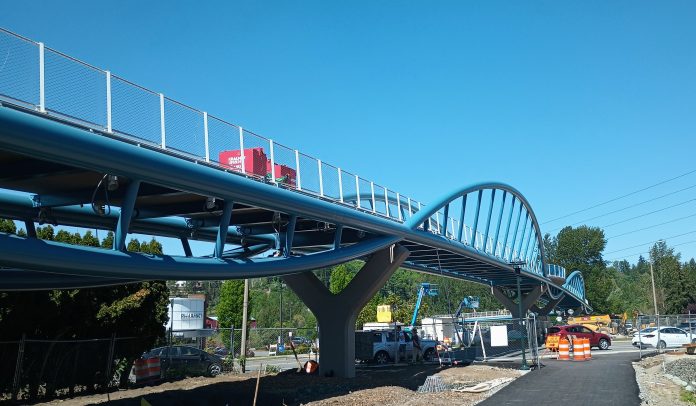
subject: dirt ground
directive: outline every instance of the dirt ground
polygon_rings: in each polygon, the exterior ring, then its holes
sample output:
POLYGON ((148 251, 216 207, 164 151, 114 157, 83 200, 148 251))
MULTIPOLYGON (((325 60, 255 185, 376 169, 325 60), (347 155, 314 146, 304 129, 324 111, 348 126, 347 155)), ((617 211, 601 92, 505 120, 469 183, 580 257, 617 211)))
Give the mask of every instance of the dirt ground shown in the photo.
POLYGON ((663 368, 663 362, 670 362, 685 356, 684 353, 675 355, 671 354, 658 355, 646 358, 639 362, 633 364, 636 374, 636 379, 640 390, 641 406, 693 406, 693 404, 686 403, 680 400, 680 396, 681 388, 670 380, 664 377, 663 368))
MULTIPOLYGON (((382 367, 359 368, 355 379, 329 378, 313 375, 302 375, 289 371, 275 375, 260 376, 257 405, 311 405, 315 406, 336 405, 446 405, 454 404, 474 405, 506 385, 501 385, 488 392, 477 394, 452 392, 428 393, 416 393, 417 388, 431 375, 439 375, 444 383, 462 386, 468 386, 498 378, 518 378, 522 372, 511 368, 503 368, 487 365, 477 365, 442 368, 436 365, 406 365, 382 367)), ((142 397, 154 406, 163 405, 189 405, 200 404, 223 405, 252 405, 256 381, 256 374, 239 375, 224 375, 213 378, 199 377, 110 393, 83 397, 52 401, 47 404, 76 405, 87 405, 108 402, 115 405, 139 405, 142 397)))

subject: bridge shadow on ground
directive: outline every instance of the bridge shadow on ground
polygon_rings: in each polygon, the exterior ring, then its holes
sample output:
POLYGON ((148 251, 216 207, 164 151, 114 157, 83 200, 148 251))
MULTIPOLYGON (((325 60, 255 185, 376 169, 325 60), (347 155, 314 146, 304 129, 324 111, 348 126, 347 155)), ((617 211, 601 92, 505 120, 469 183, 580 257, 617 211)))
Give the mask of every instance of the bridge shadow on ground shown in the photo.
MULTIPOLYGON (((419 365, 391 365, 379 367, 358 368, 356 377, 351 379, 313 375, 298 374, 293 370, 283 372, 276 375, 262 376, 260 380, 257 405, 283 405, 292 406, 348 394, 355 391, 386 386, 398 386, 414 391, 423 384, 427 377, 447 368, 434 364, 421 364, 419 365)), ((133 393, 134 397, 117 399, 113 395, 110 405, 139 405, 143 397, 153 406, 164 405, 189 405, 198 404, 221 405, 249 405, 253 403, 256 380, 256 373, 249 373, 248 379, 225 382, 217 382, 190 389, 184 388, 164 391, 156 393, 142 394, 133 393)), ((128 396, 127 392, 121 392, 123 396, 128 396)), ((153 391, 158 387, 152 387, 153 391)))

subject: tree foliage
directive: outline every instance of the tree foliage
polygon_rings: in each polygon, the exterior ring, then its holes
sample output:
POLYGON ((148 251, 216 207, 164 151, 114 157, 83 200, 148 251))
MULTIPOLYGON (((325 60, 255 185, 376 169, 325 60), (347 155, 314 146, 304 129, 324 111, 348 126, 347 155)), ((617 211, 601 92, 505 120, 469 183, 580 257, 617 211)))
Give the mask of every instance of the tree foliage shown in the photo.
POLYGON ((639 256, 636 264, 632 265, 626 261, 619 261, 607 265, 601 256, 606 244, 603 230, 595 227, 582 226, 577 228, 565 227, 554 238, 547 234, 544 238, 545 255, 548 261, 565 267, 568 272, 578 270, 582 272, 585 281, 586 295, 596 313, 621 313, 625 312, 654 313, 654 304, 650 271, 652 263, 655 282, 655 293, 658 312, 662 314, 676 314, 684 312, 690 304, 696 303, 696 263, 693 259, 683 264, 679 255, 663 241, 656 242, 651 249, 649 260, 639 256))
MULTIPOLYGON (((243 311, 243 304, 244 284, 244 280, 228 280, 222 283, 220 294, 220 299, 215 309, 218 319, 220 328, 229 328, 233 327, 238 328, 242 327, 243 311)), ((223 340, 228 349, 230 347, 230 336, 225 334, 223 340)))
MULTIPOLYGON (((168 290, 164 282, 151 281, 108 287, 81 289, 0 293, 0 340, 17 340, 25 333, 27 338, 46 339, 78 339, 107 338, 114 334, 118 337, 139 337, 130 345, 117 346, 115 355, 131 361, 164 337, 168 303, 168 290)), ((71 244, 110 247, 114 235, 110 232, 101 242, 89 231, 82 235, 61 229, 57 232, 51 225, 36 229, 38 238, 71 244)), ((147 242, 130 241, 128 247, 130 251, 156 254, 162 254, 161 244, 154 239, 147 242)), ((0 231, 21 234, 23 230, 17 230, 12 221, 0 219, 0 231)))

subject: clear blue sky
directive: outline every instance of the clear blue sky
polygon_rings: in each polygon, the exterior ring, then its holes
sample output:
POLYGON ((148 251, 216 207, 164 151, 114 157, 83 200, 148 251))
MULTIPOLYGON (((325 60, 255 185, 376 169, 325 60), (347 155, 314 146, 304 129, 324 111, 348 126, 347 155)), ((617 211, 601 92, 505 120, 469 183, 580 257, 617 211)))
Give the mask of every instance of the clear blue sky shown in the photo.
MULTIPOLYGON (((549 1, 427 2, 401 1, 153 2, 38 1, 5 3, 0 14, 1 26, 220 117, 425 202, 463 185, 489 180, 507 182, 525 193, 542 223, 695 169, 696 125, 696 3, 691 1, 549 1)), ((542 226, 545 232, 695 185, 695 173, 612 203, 542 226)), ((696 230, 696 216, 609 240, 608 252, 696 230)), ((592 225, 603 226, 696 198, 696 187, 588 222, 592 225)), ((605 229, 608 237, 696 213, 696 200, 605 229)), ((648 244, 605 256, 608 260, 648 250, 648 244)), ((677 246, 687 259, 696 255, 696 242, 677 246)), ((667 240, 670 245, 696 240, 696 233, 667 240)))

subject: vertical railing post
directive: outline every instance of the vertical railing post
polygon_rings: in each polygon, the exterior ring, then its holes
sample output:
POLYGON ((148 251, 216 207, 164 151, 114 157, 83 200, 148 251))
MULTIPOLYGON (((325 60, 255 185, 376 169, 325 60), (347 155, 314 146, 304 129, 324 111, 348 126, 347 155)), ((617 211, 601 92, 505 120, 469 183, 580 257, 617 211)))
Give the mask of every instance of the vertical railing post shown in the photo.
MULTIPOLYGON (((418 201, 418 211, 422 210, 421 209, 421 203, 422 202, 418 201)), ((426 230, 427 231, 425 223, 425 221, 422 226, 424 230, 426 230)), ((428 218, 427 222, 428 220, 428 226, 430 221, 428 218)))
POLYGON ((275 160, 274 151, 274 143, 272 139, 269 139, 270 154, 271 170, 271 182, 275 184, 276 182, 275 160))
POLYGON ((244 138, 244 132, 242 127, 239 127, 239 132, 240 152, 241 172, 246 175, 245 161, 245 157, 244 138))
POLYGON ((337 170, 339 186, 339 199, 342 204, 344 201, 343 190, 342 175, 340 167, 336 169, 337 170))
POLYGON ((205 155, 206 162, 210 162, 209 140, 208 116, 208 112, 203 112, 204 130, 205 155))
POLYGON ((114 332, 111 337, 109 351, 107 359, 105 378, 105 389, 108 390, 108 387, 111 382, 112 377, 112 373, 114 353, 115 347, 116 337, 116 333, 114 332))
POLYGON ((359 179, 358 175, 355 175, 355 182, 357 201, 357 208, 361 208, 361 199, 360 192, 359 179))
POLYGON ((301 191, 302 190, 301 183, 301 175, 300 166, 299 151, 295 149, 295 155, 296 173, 296 177, 297 189, 301 191))
POLYGON ((161 147, 166 150, 166 142, 165 119, 165 107, 164 96, 161 92, 159 95, 160 101, 160 113, 161 135, 161 147))
POLYGON ((13 401, 17 399, 21 378, 23 364, 25 345, 26 336, 23 332, 19 345, 16 364, 15 367, 15 372, 13 384, 12 397, 13 401))
POLYGON ((396 195, 397 203, 397 207, 398 217, 399 221, 403 221, 403 215, 401 210, 400 195, 397 191, 396 195))
POLYGON ((319 184, 319 188, 320 196, 323 197, 324 195, 323 179, 322 168, 322 164, 321 160, 318 159, 317 162, 318 168, 319 184))
POLYGON ((409 214, 409 218, 413 216, 412 208, 411 199, 409 196, 407 199, 408 210, 409 214))
POLYGON ((43 113, 46 112, 45 99, 45 47, 43 42, 39 42, 39 102, 39 111, 43 113))
POLYGON ((387 217, 390 217, 389 205, 388 194, 388 190, 385 186, 383 189, 384 190, 385 206, 385 213, 387 217))
POLYGON ((111 80, 111 74, 110 70, 105 72, 106 80, 106 114, 107 112, 106 120, 107 118, 106 128, 107 132, 112 133, 112 103, 111 80))
MULTIPOLYGON (((230 354, 232 355, 233 363, 233 367, 234 369, 234 364, 235 344, 235 339, 234 324, 231 325, 230 334, 230 354)), ((240 357, 244 356, 246 354, 241 354, 241 351, 240 353, 240 357)))
POLYGON ((375 195, 374 182, 370 181, 371 186, 371 190, 372 206, 372 212, 375 213, 376 213, 376 202, 375 195))

